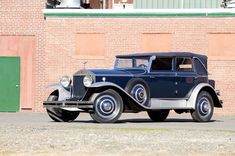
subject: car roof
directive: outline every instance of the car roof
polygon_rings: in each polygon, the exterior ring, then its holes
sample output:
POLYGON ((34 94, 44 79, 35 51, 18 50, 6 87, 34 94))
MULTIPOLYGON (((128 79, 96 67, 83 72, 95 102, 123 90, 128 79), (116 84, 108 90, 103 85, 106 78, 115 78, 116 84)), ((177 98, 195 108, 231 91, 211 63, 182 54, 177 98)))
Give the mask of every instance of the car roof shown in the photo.
POLYGON ((207 67, 207 56, 205 55, 198 54, 190 52, 154 52, 150 53, 136 53, 134 54, 120 55, 115 56, 118 58, 124 58, 141 57, 149 57, 153 56, 164 57, 195 57, 199 58, 199 59, 203 65, 204 65, 206 69, 207 67))
POLYGON ((204 60, 207 59, 207 56, 194 53, 190 52, 154 52, 150 53, 136 53, 134 54, 120 55, 115 56, 119 58, 135 57, 149 57, 153 56, 166 57, 198 57, 204 60))

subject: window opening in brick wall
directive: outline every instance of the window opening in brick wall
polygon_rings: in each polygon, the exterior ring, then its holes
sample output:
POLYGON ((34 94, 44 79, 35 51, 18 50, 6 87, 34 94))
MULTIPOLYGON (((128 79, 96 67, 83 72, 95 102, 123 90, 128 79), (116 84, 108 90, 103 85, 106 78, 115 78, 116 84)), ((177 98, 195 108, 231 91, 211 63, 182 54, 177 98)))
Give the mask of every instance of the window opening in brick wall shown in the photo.
POLYGON ((81 59, 103 59, 105 56, 105 35, 102 33, 78 33, 76 37, 76 56, 81 59))
POLYGON ((171 40, 172 36, 171 34, 157 33, 146 33, 142 34, 142 51, 147 52, 167 52, 171 51, 171 40))
POLYGON ((208 34, 208 58, 211 60, 235 60, 235 55, 234 51, 235 47, 234 40, 235 42, 235 33, 211 33, 213 34, 208 34))

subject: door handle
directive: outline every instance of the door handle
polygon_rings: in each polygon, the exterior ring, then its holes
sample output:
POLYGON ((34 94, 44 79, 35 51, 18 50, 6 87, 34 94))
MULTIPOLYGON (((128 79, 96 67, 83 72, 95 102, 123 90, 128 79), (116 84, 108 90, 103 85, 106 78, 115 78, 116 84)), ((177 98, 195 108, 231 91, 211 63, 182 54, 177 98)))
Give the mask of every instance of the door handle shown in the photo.
POLYGON ((16 88, 20 87, 18 86, 20 85, 15 85, 16 88))
POLYGON ((151 79, 155 79, 157 77, 153 76, 150 76, 151 79))

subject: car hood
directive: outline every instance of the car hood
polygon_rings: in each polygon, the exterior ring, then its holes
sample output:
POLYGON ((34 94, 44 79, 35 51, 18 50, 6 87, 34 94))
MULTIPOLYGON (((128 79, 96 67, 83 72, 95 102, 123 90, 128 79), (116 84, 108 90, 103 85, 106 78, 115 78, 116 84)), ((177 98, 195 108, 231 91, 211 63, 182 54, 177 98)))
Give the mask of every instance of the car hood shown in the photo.
POLYGON ((148 71, 145 69, 110 69, 112 70, 104 69, 94 69, 90 70, 81 70, 75 73, 75 75, 88 74, 99 76, 128 76, 141 75, 146 73, 148 71))

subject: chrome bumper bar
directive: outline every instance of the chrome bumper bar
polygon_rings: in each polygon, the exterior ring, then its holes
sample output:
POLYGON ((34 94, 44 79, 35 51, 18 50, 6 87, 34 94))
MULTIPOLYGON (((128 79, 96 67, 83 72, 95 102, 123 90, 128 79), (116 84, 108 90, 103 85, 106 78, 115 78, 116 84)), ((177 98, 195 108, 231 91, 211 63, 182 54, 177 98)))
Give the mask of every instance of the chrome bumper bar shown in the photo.
POLYGON ((66 107, 66 108, 70 107, 72 108, 87 109, 93 109, 93 103, 90 101, 44 101, 43 104, 44 107, 57 107, 61 108, 66 107))

